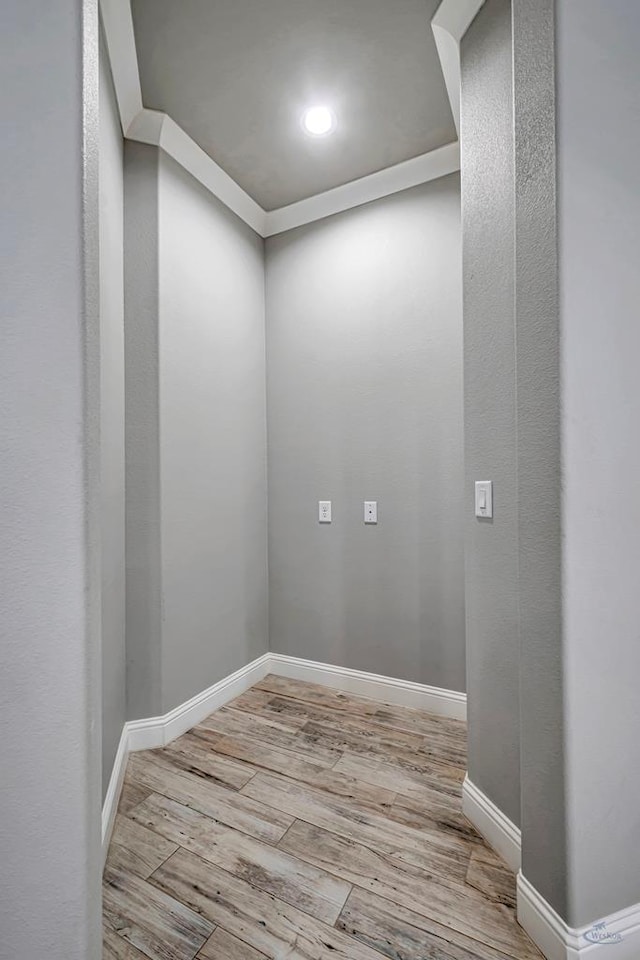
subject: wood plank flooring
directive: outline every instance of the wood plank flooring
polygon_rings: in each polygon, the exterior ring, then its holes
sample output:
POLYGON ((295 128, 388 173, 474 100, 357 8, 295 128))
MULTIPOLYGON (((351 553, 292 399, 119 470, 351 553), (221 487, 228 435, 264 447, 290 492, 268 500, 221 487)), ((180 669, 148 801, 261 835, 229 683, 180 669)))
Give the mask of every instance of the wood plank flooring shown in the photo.
POLYGON ((271 675, 165 748, 131 755, 104 875, 104 960, 428 960, 538 960, 542 957, 515 920, 515 877, 466 820, 461 811, 461 791, 466 763, 466 730, 459 722, 271 675))

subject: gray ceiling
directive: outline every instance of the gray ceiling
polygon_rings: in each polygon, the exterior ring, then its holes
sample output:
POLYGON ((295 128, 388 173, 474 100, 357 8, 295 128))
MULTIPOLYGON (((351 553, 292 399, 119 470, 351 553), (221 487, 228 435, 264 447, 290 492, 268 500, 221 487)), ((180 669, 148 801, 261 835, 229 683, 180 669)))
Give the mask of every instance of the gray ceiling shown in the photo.
POLYGON ((430 24, 439 0, 131 0, 145 107, 167 112, 228 174, 266 209, 275 209, 455 141, 456 135, 430 24), (306 107, 318 102, 331 106, 337 117, 337 130, 326 138, 310 138, 303 133, 299 120, 306 107))

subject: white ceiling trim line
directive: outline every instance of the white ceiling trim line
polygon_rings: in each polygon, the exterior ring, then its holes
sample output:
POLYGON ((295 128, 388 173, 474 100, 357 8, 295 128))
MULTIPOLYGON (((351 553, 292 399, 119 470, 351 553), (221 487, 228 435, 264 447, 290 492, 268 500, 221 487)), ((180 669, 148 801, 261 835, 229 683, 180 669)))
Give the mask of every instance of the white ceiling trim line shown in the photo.
POLYGON ((107 47, 123 133, 125 137, 132 122, 143 108, 142 97, 130 0, 100 0, 100 11, 107 47))
POLYGON ((208 189, 216 197, 261 236, 265 237, 266 212, 214 161, 167 114, 143 108, 130 125, 125 136, 129 139, 158 146, 208 189))
MULTIPOLYGON (((124 137, 128 139, 155 145, 171 156, 214 195, 262 237, 271 236, 381 198, 459 170, 459 144, 455 142, 367 176, 281 208, 267 212, 248 194, 166 114, 146 109, 143 105, 130 0, 100 0, 100 8, 124 137)), ((459 133, 460 97, 460 40, 485 0, 443 0, 431 23, 456 126, 459 133)))
POLYGON ((459 142, 455 141, 427 153, 397 164, 372 174, 289 205, 266 213, 266 238, 393 194, 460 170, 460 157, 459 142))
POLYGON ((457 133, 460 135, 460 98, 461 76, 460 42, 476 15, 484 4, 485 0, 443 0, 432 19, 432 28, 457 133))

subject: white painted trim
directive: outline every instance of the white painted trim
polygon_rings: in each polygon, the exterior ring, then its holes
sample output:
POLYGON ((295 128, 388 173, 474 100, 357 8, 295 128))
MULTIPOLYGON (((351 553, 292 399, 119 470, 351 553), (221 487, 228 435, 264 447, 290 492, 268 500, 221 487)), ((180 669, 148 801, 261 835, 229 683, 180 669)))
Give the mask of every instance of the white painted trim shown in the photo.
POLYGON ((269 673, 270 654, 266 653, 162 716, 131 721, 127 724, 130 752, 164 746, 199 723, 211 713, 242 693, 269 673))
POLYGON ((578 928, 572 928, 564 921, 520 871, 517 880, 517 916, 520 923, 548 960, 609 960, 636 960, 640 955, 640 903, 578 928), (604 925, 607 933, 620 935, 621 941, 612 943, 592 943, 584 936, 592 931, 596 923, 604 925))
POLYGON ((469 778, 467 773, 463 784, 462 797, 462 808, 465 815, 487 841, 503 858, 515 873, 520 869, 521 859, 521 831, 469 778))
POLYGON ((127 139, 156 145, 169 155, 227 207, 261 236, 265 235, 265 211, 166 114, 156 111, 142 109, 128 128, 127 139))
POLYGON ((100 0, 100 12, 110 63, 123 134, 127 136, 130 125, 143 107, 142 97, 130 0, 100 0))
POLYGON ((459 145, 457 141, 408 160, 301 201, 266 213, 265 237, 269 237, 370 202, 460 170, 460 156, 459 145))
POLYGON ((466 694, 459 692, 347 668, 274 653, 270 653, 270 668, 268 672, 293 679, 304 680, 383 702, 421 709, 438 715, 462 720, 466 720, 466 694))
MULTIPOLYGON (((257 233, 264 238, 316 221, 451 173, 459 170, 459 146, 456 142, 293 204, 267 212, 251 197, 169 116, 143 107, 130 0, 100 0, 101 14, 123 131, 126 138, 160 147, 257 233)), ((462 29, 472 18, 469 10, 480 6, 485 0, 444 0, 433 19, 434 34, 455 119, 459 114, 459 42, 451 33, 462 29)))
POLYGON ((450 103, 456 129, 459 137, 460 129, 460 98, 461 76, 460 42, 466 31, 486 0, 443 0, 432 20, 432 28, 450 103))
POLYGON ((103 804, 102 813, 102 844, 103 866, 107 854, 123 784, 129 748, 127 723, 125 723, 115 756, 108 787, 103 804))
POLYGON ((130 752, 161 747, 175 739, 200 722, 211 713, 242 693, 265 676, 269 671, 270 655, 267 653, 218 682, 162 716, 130 721, 124 725, 102 811, 102 845, 103 863, 106 858, 120 798, 128 756, 130 752))

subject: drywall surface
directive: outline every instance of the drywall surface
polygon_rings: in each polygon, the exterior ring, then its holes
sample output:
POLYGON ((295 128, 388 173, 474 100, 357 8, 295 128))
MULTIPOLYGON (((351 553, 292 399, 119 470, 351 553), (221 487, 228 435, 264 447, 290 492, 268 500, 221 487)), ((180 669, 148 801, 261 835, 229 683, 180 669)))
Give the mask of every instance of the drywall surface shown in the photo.
POLYGON ((265 339, 263 241, 165 154, 159 154, 159 274, 161 542, 162 546, 163 648, 162 693, 163 713, 267 651, 268 646, 265 339))
POLYGON ((517 826, 520 822, 517 449, 516 434, 515 282, 514 165, 511 15, 511 0, 487 0, 465 35, 461 47, 462 79, 461 108, 461 158, 464 289, 465 496, 463 505, 465 537, 467 671, 470 778, 517 826), (474 517, 474 481, 493 480, 494 516, 492 520, 474 517))
POLYGON ((462 512, 462 340, 460 198, 457 174, 267 240, 267 346, 269 487, 270 644, 274 651, 463 691, 464 687, 464 606, 462 512), (363 524, 363 501, 378 501, 378 525, 363 524), (332 500, 333 523, 318 524, 318 500, 332 500))
POLYGON ((127 462, 127 580, 128 713, 131 718, 164 713, 263 653, 268 647, 265 351, 263 241, 166 155, 141 144, 125 145, 126 214, 127 462))
POLYGON ((1 343, 0 354, 0 501, 2 505, 0 540, 0 629, 2 634, 0 771, 0 958, 7 960, 48 956, 53 960, 97 960, 100 956, 100 747, 99 432, 99 350, 97 260, 98 25, 96 3, 62 0, 58 3, 7 0, 0 6, 0 111, 4 131, 2 152, 0 262, 1 343))
POLYGON ((102 577, 102 793, 104 798, 126 715, 125 588, 125 468, 124 445, 124 371, 123 156, 123 141, 105 44, 100 44, 100 163, 99 168, 100 224, 101 464, 102 577))
POLYGON ((522 868, 525 876, 562 917, 567 918, 566 812, 565 804, 563 648, 561 542, 561 488, 558 301, 557 284, 555 169, 554 0, 513 0, 516 179, 516 343, 518 471, 518 539, 520 638, 520 703, 522 834, 522 868))
POLYGON ((126 617, 127 715, 129 719, 161 715, 161 626, 162 622, 160 528, 159 420, 158 269, 158 149, 126 140, 124 155, 125 218, 125 377, 126 523, 126 617))
POLYGON ((569 882, 569 922, 577 926, 640 901, 640 874, 636 857, 640 844, 640 766, 637 762, 640 724, 640 621, 637 600, 640 563, 640 503, 638 499, 640 396, 638 375, 640 278, 640 198, 638 180, 640 76, 637 55, 640 38, 640 5, 632 2, 605 3, 594 0, 557 0, 557 134, 560 309, 561 313, 565 628, 569 882))

